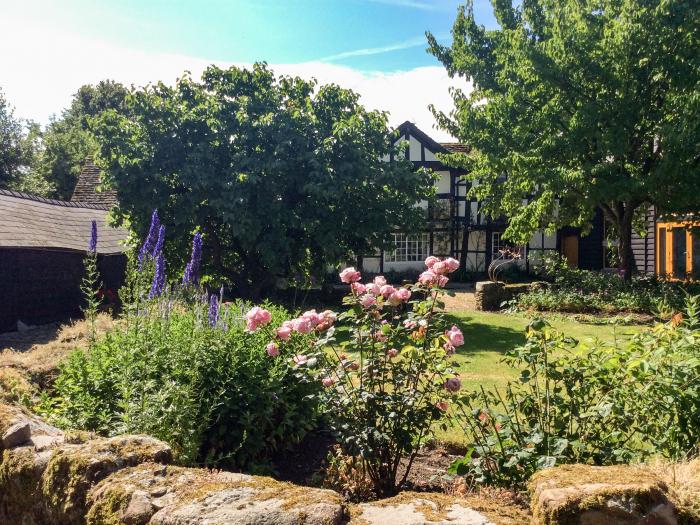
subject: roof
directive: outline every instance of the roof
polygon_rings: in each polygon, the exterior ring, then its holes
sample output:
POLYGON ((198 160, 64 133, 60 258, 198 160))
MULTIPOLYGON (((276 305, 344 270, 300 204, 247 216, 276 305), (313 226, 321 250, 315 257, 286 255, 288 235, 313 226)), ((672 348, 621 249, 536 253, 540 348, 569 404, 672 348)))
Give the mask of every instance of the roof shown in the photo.
POLYGON ((401 135, 410 135, 414 137, 430 150, 434 153, 450 153, 447 149, 437 142, 411 122, 410 121, 406 121, 397 128, 401 135))
POLYGON ((98 187, 100 183, 100 177, 101 171, 99 167, 95 165, 92 159, 87 158, 80 174, 70 201, 110 207, 114 206, 117 202, 117 195, 115 190, 111 189, 102 189, 102 191, 98 191, 98 187))
POLYGON ((0 248, 22 248, 55 249, 86 252, 91 232, 91 221, 96 220, 98 229, 98 239, 97 252, 103 254, 121 253, 125 251, 124 242, 128 236, 128 230, 112 227, 107 224, 108 207, 90 204, 52 200, 8 190, 0 190, 0 248))
POLYGON ((446 149, 451 153, 471 153, 471 148, 469 145, 460 143, 440 143, 441 146, 446 149))

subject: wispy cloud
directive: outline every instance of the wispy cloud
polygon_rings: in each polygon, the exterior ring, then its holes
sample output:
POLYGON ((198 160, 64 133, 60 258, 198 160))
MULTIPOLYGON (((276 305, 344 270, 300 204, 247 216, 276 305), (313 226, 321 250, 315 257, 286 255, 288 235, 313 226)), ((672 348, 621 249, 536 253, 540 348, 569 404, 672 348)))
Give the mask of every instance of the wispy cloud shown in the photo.
POLYGON ((416 47, 427 44, 425 36, 419 36, 405 41, 378 47, 356 49, 339 53, 318 59, 323 62, 330 62, 352 57, 375 55, 416 47))
POLYGON ((367 0, 370 2, 396 6, 426 10, 433 10, 437 8, 435 2, 424 1, 416 0, 367 0))

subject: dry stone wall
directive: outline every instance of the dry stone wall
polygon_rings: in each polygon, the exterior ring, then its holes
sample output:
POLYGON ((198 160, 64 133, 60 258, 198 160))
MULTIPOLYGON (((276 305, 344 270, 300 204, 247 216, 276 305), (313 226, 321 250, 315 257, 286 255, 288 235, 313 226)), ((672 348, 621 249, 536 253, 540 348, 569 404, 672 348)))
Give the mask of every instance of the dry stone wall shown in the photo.
POLYGON ((679 506, 680 496, 652 471, 635 467, 592 467, 579 465, 558 467, 538 474, 531 480, 532 512, 478 497, 453 497, 442 494, 403 493, 395 498, 357 505, 349 505, 334 491, 298 486, 264 477, 175 466, 169 445, 149 436, 131 435, 108 438, 63 433, 20 407, 0 403, 0 524, 46 525, 462 525, 700 525, 700 513, 693 513, 693 502, 700 497, 700 459, 697 470, 697 491, 685 491, 686 507, 679 506))

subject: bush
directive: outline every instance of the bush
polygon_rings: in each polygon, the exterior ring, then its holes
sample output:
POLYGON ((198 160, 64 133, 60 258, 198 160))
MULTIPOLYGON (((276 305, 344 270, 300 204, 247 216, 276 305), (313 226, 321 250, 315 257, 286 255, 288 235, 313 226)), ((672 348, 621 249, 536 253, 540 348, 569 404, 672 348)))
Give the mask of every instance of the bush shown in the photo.
POLYGON ((639 335, 623 346, 617 347, 596 342, 591 348, 578 348, 575 341, 554 330, 543 320, 533 321, 528 329, 526 344, 507 355, 506 362, 521 369, 519 380, 508 384, 505 392, 483 390, 466 394, 460 420, 473 447, 464 458, 453 465, 453 472, 473 475, 478 481, 506 485, 525 482, 536 470, 562 463, 614 464, 640 460, 656 455, 677 459, 695 451, 700 438, 700 297, 688 297, 683 315, 678 313, 671 321, 639 335))
MULTIPOLYGON (((327 330, 304 355, 296 355, 298 366, 313 369, 326 389, 322 393, 323 406, 331 427, 336 433, 347 460, 333 459, 339 478, 353 479, 352 486, 362 486, 351 473, 357 473, 358 460, 378 497, 393 494, 405 483, 418 450, 432 434, 435 424, 445 424, 450 399, 462 386, 448 359, 463 342, 463 335, 455 325, 448 330, 439 311, 441 304, 439 298, 447 281, 446 273, 456 270, 459 264, 455 259, 440 261, 433 257, 426 260, 430 269, 423 273, 416 284, 394 289, 381 275, 368 284, 359 283, 361 273, 349 267, 340 274, 344 283, 351 283, 351 293, 343 300, 348 310, 337 317, 343 337, 341 341, 336 340, 334 327, 327 330)), ((291 332, 306 329, 305 321, 319 327, 333 321, 318 320, 316 312, 308 312, 280 327, 280 334, 285 341, 282 346, 297 343, 291 332)))
POLYGON ((556 255, 546 257, 544 275, 553 281, 552 286, 536 288, 520 295, 513 301, 513 305, 522 310, 555 311, 578 313, 614 313, 627 312, 645 314, 667 314, 682 307, 686 292, 699 292, 697 285, 660 280, 655 276, 634 276, 631 281, 626 281, 616 274, 570 268, 563 257, 556 255))
MULTIPOLYGON (((146 433, 169 442, 181 463, 244 468, 263 462, 270 452, 299 442, 315 424, 317 412, 316 395, 321 388, 313 378, 299 372, 286 358, 272 358, 267 347, 273 335, 268 326, 255 331, 247 330, 245 313, 250 307, 242 302, 224 303, 216 295, 207 293, 197 285, 196 268, 189 265, 184 285, 165 286, 163 255, 152 244, 129 264, 128 283, 121 293, 124 304, 123 314, 112 331, 92 341, 88 351, 75 351, 61 367, 53 396, 44 398, 42 409, 62 427, 93 431, 108 435, 123 433, 146 433)), ((284 348, 290 357, 309 345, 311 336, 302 334, 284 348)), ((280 323, 291 315, 283 308, 265 304, 270 323, 280 323)))

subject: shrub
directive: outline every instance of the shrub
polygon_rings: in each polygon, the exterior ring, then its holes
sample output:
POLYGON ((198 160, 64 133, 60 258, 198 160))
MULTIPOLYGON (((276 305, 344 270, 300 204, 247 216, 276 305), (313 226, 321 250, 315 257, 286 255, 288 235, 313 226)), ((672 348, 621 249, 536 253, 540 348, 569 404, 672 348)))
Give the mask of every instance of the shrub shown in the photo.
POLYGON ((518 296, 513 302, 518 309, 544 311, 557 311, 577 313, 608 313, 629 312, 647 314, 665 314, 671 310, 682 308, 686 291, 697 292, 697 285, 660 280, 655 276, 634 276, 631 281, 626 281, 616 274, 570 268, 564 258, 558 255, 546 257, 544 275, 554 281, 550 287, 538 287, 518 296))
POLYGON ((344 337, 337 341, 335 326, 324 331, 318 329, 331 323, 332 314, 327 312, 321 316, 312 311, 282 325, 279 330, 283 348, 290 343, 296 344, 294 332, 303 332, 311 329, 308 324, 323 332, 307 352, 294 358, 299 367, 312 369, 325 388, 321 395, 326 415, 337 436, 350 466, 358 458, 377 495, 382 496, 395 493, 405 482, 419 448, 431 435, 435 424, 445 422, 450 398, 461 388, 460 380, 448 361, 456 346, 463 344, 462 334, 456 326, 447 330, 439 311, 442 288, 448 280, 446 274, 455 270, 459 263, 452 258, 442 262, 431 256, 426 262, 430 268, 419 277, 418 283, 395 289, 381 276, 366 284, 360 283, 360 273, 349 267, 340 274, 342 282, 351 283, 351 293, 343 300, 348 310, 337 317, 344 337))
POLYGON ((483 390, 466 394, 460 419, 473 446, 464 459, 457 461, 452 468, 454 472, 473 475, 479 481, 506 485, 526 481, 536 470, 562 463, 587 463, 599 465, 630 462, 656 455, 677 459, 694 451, 700 437, 700 297, 688 297, 685 312, 618 347, 597 342, 590 348, 582 348, 541 320, 533 321, 528 329, 526 344, 507 355, 506 362, 521 369, 519 380, 508 384, 505 392, 483 390))
MULTIPOLYGON (((75 351, 61 367, 53 396, 43 399, 43 410, 62 427, 94 431, 104 434, 146 433, 169 442, 182 463, 235 467, 250 467, 264 460, 271 451, 298 442, 316 423, 318 382, 290 365, 290 359, 270 357, 268 345, 273 335, 268 325, 254 331, 248 329, 245 314, 250 306, 242 302, 224 303, 214 294, 209 294, 197 285, 197 241, 195 237, 195 252, 185 274, 184 285, 166 286, 162 255, 157 248, 162 242, 147 241, 138 258, 130 259, 127 286, 120 292, 125 302, 122 316, 112 331, 92 341, 88 351, 75 351)), ((291 315, 285 309, 265 303, 263 311, 271 323, 280 323, 291 315)), ((291 356, 310 345, 310 336, 302 334, 283 349, 291 356)))

